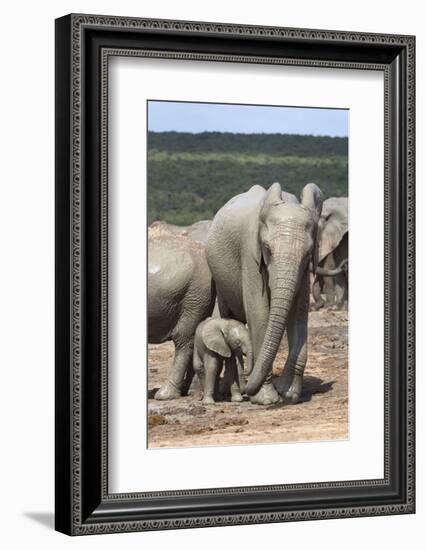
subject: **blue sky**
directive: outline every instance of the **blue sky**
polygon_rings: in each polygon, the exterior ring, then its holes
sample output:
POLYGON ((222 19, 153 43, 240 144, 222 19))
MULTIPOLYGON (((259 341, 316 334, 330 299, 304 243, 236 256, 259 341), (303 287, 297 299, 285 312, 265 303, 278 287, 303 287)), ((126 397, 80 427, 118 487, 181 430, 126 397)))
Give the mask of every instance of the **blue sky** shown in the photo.
POLYGON ((148 101, 148 126, 150 131, 177 131, 195 133, 210 131, 242 133, 271 133, 340 136, 348 136, 348 130, 349 110, 337 109, 243 105, 203 103, 156 101, 148 101))

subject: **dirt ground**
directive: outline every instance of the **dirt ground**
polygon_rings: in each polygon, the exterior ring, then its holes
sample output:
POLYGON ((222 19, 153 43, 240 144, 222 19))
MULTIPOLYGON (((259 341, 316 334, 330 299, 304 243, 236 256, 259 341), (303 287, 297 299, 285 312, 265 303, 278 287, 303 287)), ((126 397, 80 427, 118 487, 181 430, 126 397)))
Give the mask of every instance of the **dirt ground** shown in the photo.
MULTIPOLYGON (((164 380, 173 359, 174 348, 171 342, 159 345, 149 345, 148 410, 148 448, 205 446, 347 439, 348 434, 348 314, 344 311, 320 310, 310 312, 309 327, 309 359, 305 371, 303 391, 301 401, 295 405, 281 405, 261 406, 251 404, 248 399, 241 403, 221 402, 207 406, 201 404, 199 392, 171 401, 155 401, 153 396, 164 380)), ((274 365, 274 373, 279 374, 284 365, 287 354, 286 338, 284 337, 274 365)))

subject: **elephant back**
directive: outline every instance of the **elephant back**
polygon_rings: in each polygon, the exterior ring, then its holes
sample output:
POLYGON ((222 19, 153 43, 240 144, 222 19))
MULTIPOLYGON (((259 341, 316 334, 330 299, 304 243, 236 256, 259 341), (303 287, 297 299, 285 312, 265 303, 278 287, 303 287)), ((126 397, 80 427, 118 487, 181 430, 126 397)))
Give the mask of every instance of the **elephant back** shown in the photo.
POLYGON ((196 242, 204 245, 206 242, 209 230, 212 220, 200 220, 189 226, 180 226, 162 221, 156 221, 150 224, 148 228, 148 238, 157 238, 161 237, 166 238, 174 236, 180 236, 187 237, 196 242))

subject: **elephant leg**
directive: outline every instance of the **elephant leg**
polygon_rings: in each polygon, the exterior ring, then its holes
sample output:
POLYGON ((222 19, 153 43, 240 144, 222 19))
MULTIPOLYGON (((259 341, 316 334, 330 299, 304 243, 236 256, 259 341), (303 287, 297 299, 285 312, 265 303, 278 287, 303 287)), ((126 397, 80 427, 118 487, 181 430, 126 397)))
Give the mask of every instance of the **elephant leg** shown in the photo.
POLYGON ((197 380, 198 382, 198 388, 196 389, 201 389, 201 392, 204 393, 205 383, 205 374, 203 362, 197 352, 194 352, 193 367, 193 369, 196 375, 193 380, 192 386, 194 385, 194 381, 197 380))
POLYGON ((204 393, 202 403, 205 404, 215 404, 215 395, 217 388, 217 384, 219 372, 219 368, 221 367, 221 361, 215 356, 208 354, 204 358, 204 393))
POLYGON ((250 396, 251 403, 261 405, 269 405, 277 403, 281 401, 280 395, 277 391, 272 382, 272 372, 266 378, 264 383, 257 394, 250 396))
MULTIPOLYGON (((258 294, 254 292, 247 292, 245 299, 245 309, 247 317, 247 324, 249 329, 253 352, 254 360, 258 357, 263 343, 269 316, 269 307, 268 302, 256 303, 254 297, 258 294)), ((264 383, 257 394, 250 397, 250 401, 254 404, 265 405, 270 405, 278 402, 282 399, 272 384, 272 371, 266 378, 264 383)))
POLYGON ((285 403, 297 403, 302 392, 303 375, 307 360, 307 329, 309 302, 309 280, 305 274, 298 296, 292 309, 287 327, 288 344, 289 346, 288 357, 282 374, 274 380, 274 386, 283 398, 285 403))
POLYGON ((188 371, 192 381, 193 372, 193 368, 192 364, 193 360, 193 338, 189 341, 175 340, 175 354, 173 363, 166 380, 159 390, 155 393, 155 399, 160 400, 165 400, 174 399, 180 397, 185 387, 188 389, 188 378, 186 378, 188 371))
POLYGON ((234 317, 231 310, 230 309, 227 305, 226 303, 219 293, 217 293, 217 301, 218 317, 227 318, 232 318, 234 317))
POLYGON ((225 360, 225 372, 221 382, 221 392, 224 397, 231 395, 231 402, 239 402, 243 401, 240 388, 238 370, 235 358, 233 355, 231 358, 225 360))
POLYGON ((345 274, 345 285, 344 304, 343 309, 344 309, 348 310, 349 292, 349 275, 348 270, 345 274))
POLYGON ((200 380, 199 376, 195 376, 195 372, 190 373, 190 369, 189 367, 187 374, 185 375, 185 379, 182 391, 182 395, 194 395, 198 393, 201 389, 200 380), (185 386, 189 381, 189 386, 186 392, 185 390, 185 386), (191 376, 192 380, 189 380, 191 376))
POLYGON ((334 278, 332 277, 324 277, 324 293, 326 297, 325 304, 324 302, 324 307, 329 308, 333 306, 335 302, 335 285, 334 278))
POLYGON ((312 296, 314 300, 314 304, 313 308, 314 310, 318 310, 324 307, 325 302, 324 301, 321 294, 321 289, 322 283, 321 278, 317 275, 312 285, 311 292, 312 292, 312 296))
POLYGON ((184 379, 182 384, 181 395, 185 396, 189 394, 190 390, 192 390, 192 393, 196 390, 198 378, 194 376, 195 373, 192 365, 189 365, 186 370, 184 377, 184 379))
MULTIPOLYGON (((335 277, 323 277, 323 291, 326 297, 324 307, 329 308, 333 306, 335 302, 335 277)), ((324 268, 331 270, 335 269, 337 266, 333 255, 331 252, 326 258, 324 262, 324 268)))
POLYGON ((347 284, 346 283, 346 279, 345 275, 337 275, 335 282, 335 297, 336 301, 334 307, 334 308, 339 310, 343 309, 345 305, 345 300, 347 304, 346 288, 347 284))

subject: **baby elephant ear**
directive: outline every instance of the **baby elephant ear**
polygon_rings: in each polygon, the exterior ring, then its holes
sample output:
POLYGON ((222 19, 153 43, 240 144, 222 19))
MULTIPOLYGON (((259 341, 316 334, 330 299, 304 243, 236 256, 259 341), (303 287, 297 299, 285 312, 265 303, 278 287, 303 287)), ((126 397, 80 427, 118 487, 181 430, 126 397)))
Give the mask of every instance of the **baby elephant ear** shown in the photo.
POLYGON ((214 352, 220 355, 220 356, 228 358, 231 357, 231 350, 226 341, 224 335, 221 330, 220 326, 214 322, 206 323, 203 329, 202 334, 204 343, 209 350, 214 352))

